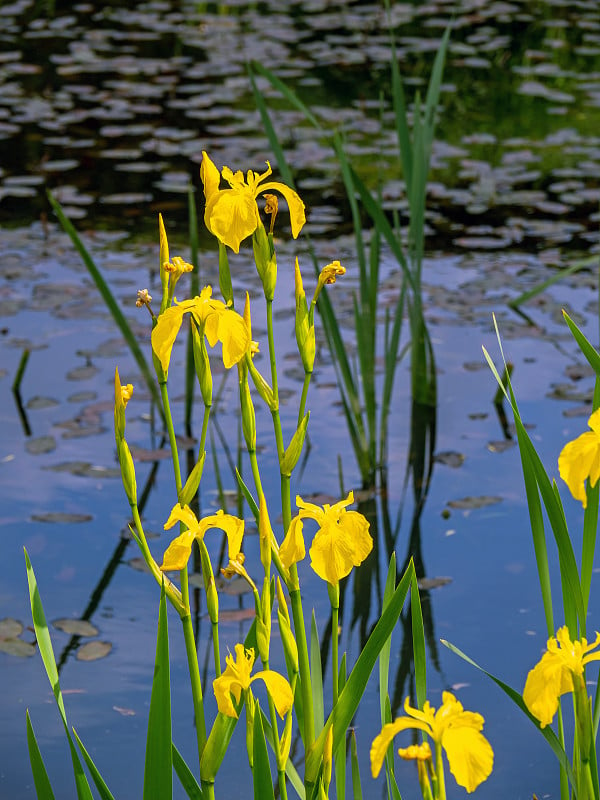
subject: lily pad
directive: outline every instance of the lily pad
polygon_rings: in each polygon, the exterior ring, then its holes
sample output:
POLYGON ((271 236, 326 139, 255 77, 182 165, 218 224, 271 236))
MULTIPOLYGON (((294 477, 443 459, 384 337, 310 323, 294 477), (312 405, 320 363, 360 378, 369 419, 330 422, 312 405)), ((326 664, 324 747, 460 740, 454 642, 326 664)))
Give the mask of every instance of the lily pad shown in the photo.
POLYGON ((112 643, 104 641, 93 641, 85 644, 78 648, 76 654, 76 658, 81 661, 94 661, 106 657, 111 651, 113 646, 112 643))
POLYGON ((97 636, 99 632, 96 627, 86 620, 80 619, 61 618, 53 622, 54 627, 68 634, 86 637, 92 637, 97 636))
POLYGON ((452 578, 448 577, 436 577, 430 578, 424 577, 417 580, 419 589, 424 590, 429 590, 441 587, 446 585, 452 582, 452 578))
POLYGON ((17 638, 8 638, 6 639, 0 639, 0 651, 18 657, 28 657, 33 656, 36 652, 36 646, 17 638))
POLYGON ((502 498, 497 496, 468 496, 463 498, 449 501, 447 505, 452 508, 456 509, 467 510, 477 509, 496 504, 502 501, 502 498))
POLYGON ((464 463, 465 455, 455 451, 446 451, 444 452, 436 453, 434 456, 434 461, 453 468, 459 468, 464 463))
POLYGON ((15 638, 21 635, 24 629, 22 623, 12 618, 5 618, 0 621, 0 639, 9 638, 15 638))
POLYGON ((81 513, 53 512, 47 512, 43 513, 36 513, 31 515, 32 521, 64 524, 87 522, 93 519, 92 515, 81 513))
POLYGON ((25 442, 25 448, 27 452, 33 455, 48 453, 56 449, 56 439, 52 436, 42 436, 30 439, 25 442))

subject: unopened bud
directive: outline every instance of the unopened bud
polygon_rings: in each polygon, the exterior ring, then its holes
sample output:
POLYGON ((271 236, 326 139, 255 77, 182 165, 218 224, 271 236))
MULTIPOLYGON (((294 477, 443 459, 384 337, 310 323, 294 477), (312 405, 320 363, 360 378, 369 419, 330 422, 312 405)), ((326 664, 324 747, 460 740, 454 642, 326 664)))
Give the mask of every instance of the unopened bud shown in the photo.
POLYGON ((131 505, 137 505, 137 488, 134 463, 126 439, 117 440, 117 449, 123 483, 128 499, 131 505))
POLYGON ((269 301, 273 301, 277 277, 277 265, 274 250, 271 242, 267 236, 264 226, 261 221, 253 235, 253 245, 254 257, 257 270, 262 282, 265 298, 269 301))
POLYGON ((223 243, 219 241, 219 282, 220 290, 226 304, 233 306, 233 292, 231 275, 226 247, 223 243))
POLYGON ((256 448, 256 424, 254 407, 248 384, 247 371, 246 367, 240 363, 239 368, 239 381, 240 401, 242 421, 242 428, 247 447, 249 452, 255 452, 256 448))
POLYGON ((260 498, 259 521, 260 556, 266 575, 270 575, 271 559, 271 545, 273 533, 269 518, 267 506, 264 494, 261 493, 260 498))
POLYGON ((331 781, 332 769, 332 764, 333 756, 332 758, 333 740, 333 725, 330 725, 327 732, 324 745, 323 756, 323 782, 326 795, 331 781))
POLYGON ((199 330, 194 320, 192 320, 192 345, 195 369, 205 407, 209 409, 212 405, 212 389, 213 387, 211 370, 209 358, 203 333, 199 330))
POLYGON ((289 445, 283 455, 281 466, 281 474, 289 477, 296 465, 301 454, 305 438, 310 412, 307 412, 300 423, 289 445))
POLYGON ((298 349, 303 363, 304 369, 306 373, 312 373, 314 365, 316 345, 315 344, 315 333, 314 324, 309 311, 303 286, 302 278, 297 258, 296 257, 295 268, 295 295, 296 305, 295 332, 298 349))

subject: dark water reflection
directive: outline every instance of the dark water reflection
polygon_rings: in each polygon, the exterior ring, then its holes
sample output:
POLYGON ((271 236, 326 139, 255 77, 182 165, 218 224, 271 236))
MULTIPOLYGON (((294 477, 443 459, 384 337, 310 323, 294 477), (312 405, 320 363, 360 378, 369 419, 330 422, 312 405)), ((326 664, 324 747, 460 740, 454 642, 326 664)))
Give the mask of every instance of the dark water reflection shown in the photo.
MULTIPOLYGON (((258 59, 292 84, 329 127, 343 126, 353 160, 373 188, 379 181, 388 207, 404 209, 387 98, 389 44, 380 7, 374 3, 312 1, 293 3, 137 3, 132 10, 116 3, 5 3, 0 44, 0 268, 3 582, 0 588, 0 616, 29 620, 22 546, 31 553, 49 620, 67 617, 90 619, 113 648, 108 658, 84 664, 75 657, 83 640, 52 628, 70 719, 105 771, 116 797, 139 796, 156 622, 157 593, 126 533, 127 506, 115 466, 111 395, 114 365, 137 386, 126 423, 145 493, 144 517, 157 558, 166 544, 162 526, 173 501, 169 466, 142 381, 76 254, 55 225, 35 222, 47 209, 44 187, 52 187, 86 235, 86 242, 146 347, 149 325, 132 304, 138 287, 157 287, 156 211, 166 214, 174 252, 185 254, 186 186, 197 185, 201 150, 206 148, 220 165, 258 169, 270 155, 246 80, 245 61, 258 59), (18 403, 9 389, 24 348, 31 351, 18 403)), ((430 234, 424 272, 426 312, 439 369, 438 422, 411 409, 407 369, 398 371, 386 483, 380 493, 359 496, 360 480, 349 446, 332 365, 321 341, 322 365, 315 376, 310 455, 293 491, 325 500, 340 496, 336 457, 342 458, 345 489, 354 488, 377 534, 377 551, 344 589, 341 646, 354 658, 380 606, 388 555, 395 548, 400 566, 411 554, 418 563, 429 657, 429 681, 434 705, 444 688, 455 688, 467 707, 483 711, 497 766, 478 798, 556 793, 556 771, 541 739, 480 676, 438 646, 443 635, 519 688, 545 641, 518 457, 509 430, 493 409, 494 382, 482 361, 480 344, 495 352, 490 315, 497 312, 525 418, 535 426, 534 438, 550 470, 562 443, 583 430, 593 385, 562 326, 560 309, 565 305, 596 341, 597 274, 585 270, 542 294, 518 316, 505 303, 570 262, 576 252, 593 253, 597 248, 600 73, 600 16, 595 3, 458 3, 428 206, 430 234)), ((309 228, 322 259, 341 258, 349 273, 336 287, 336 309, 350 326, 357 263, 331 148, 268 90, 276 121, 309 211, 309 228)), ((24 661, 0 652, 7 697, 0 712, 0 797, 33 798, 25 747, 24 708, 28 704, 59 797, 72 796, 63 737, 38 657, 24 661)), ((423 83, 451 8, 448 3, 396 4, 393 16, 408 87, 423 83)), ((171 619, 176 743, 192 762, 193 744, 184 650, 171 619)), ((288 312, 277 318, 277 339, 286 369, 282 384, 284 425, 292 432, 300 388, 288 312)), ((229 493, 235 485, 227 462, 236 458, 235 382, 227 382, 218 412, 217 459, 229 493)), ((410 688, 410 615, 405 615, 393 642, 390 693, 396 709, 410 688)), ((233 648, 248 628, 249 597, 223 591, 223 647, 233 648)), ((356 723, 366 797, 372 793, 366 755, 379 720, 376 680, 356 723)), ((293 255, 305 245, 282 243, 278 291, 282 306, 293 297, 293 255)), ((314 603, 327 661, 327 598, 305 564, 302 576, 314 603)), ((247 797, 240 784, 243 737, 237 737, 234 769, 219 778, 228 797, 247 797)), ((266 439, 260 462, 277 487, 275 457, 268 439, 269 415, 258 409, 257 422, 266 439)), ((381 294, 382 311, 398 296, 398 270, 386 255, 381 294)), ((209 627, 198 591, 196 610, 201 665, 209 664, 209 627)), ((203 482, 201 509, 208 514, 223 504, 212 469, 203 482)), ((253 283, 253 268, 241 257, 233 272, 236 291, 253 283)), ((183 430, 183 384, 173 391, 177 430, 189 438, 200 429, 183 430)), ((215 282, 216 257, 213 245, 202 257, 203 280, 215 282)), ((265 338, 257 299, 252 313, 256 338, 265 338)), ((248 536, 247 557, 256 557, 257 537, 248 536)), ((401 772, 409 797, 415 776, 401 772)), ((577 530, 580 510, 567 504, 577 530)), ((211 555, 218 562, 221 544, 213 541, 211 555)), ((591 616, 599 604, 592 592, 591 616)))

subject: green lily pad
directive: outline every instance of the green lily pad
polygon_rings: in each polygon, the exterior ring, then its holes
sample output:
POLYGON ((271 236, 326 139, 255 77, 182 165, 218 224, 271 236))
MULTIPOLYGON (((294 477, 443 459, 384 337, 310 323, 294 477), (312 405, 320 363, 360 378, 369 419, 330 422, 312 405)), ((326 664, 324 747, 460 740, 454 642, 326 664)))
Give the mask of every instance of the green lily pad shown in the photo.
POLYGON ((93 641, 85 644, 78 648, 76 654, 76 658, 81 661, 94 661, 106 657, 112 649, 112 643, 104 641, 93 641))
POLYGON ((54 627, 68 634, 86 637, 93 637, 98 635, 99 630, 87 620, 79 619, 61 618, 52 623, 54 627))

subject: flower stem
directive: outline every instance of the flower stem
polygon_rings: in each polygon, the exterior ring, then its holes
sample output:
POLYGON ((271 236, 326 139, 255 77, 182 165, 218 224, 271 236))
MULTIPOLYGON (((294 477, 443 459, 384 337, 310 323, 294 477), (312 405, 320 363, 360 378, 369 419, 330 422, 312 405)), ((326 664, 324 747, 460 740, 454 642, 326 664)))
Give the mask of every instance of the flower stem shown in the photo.
POLYGON ((435 800, 446 800, 445 781, 443 758, 441 742, 435 741, 436 765, 436 771, 437 785, 435 793, 435 800))
POLYGON ((182 618, 182 623, 192 691, 194 710, 194 714, 198 747, 199 763, 201 760, 202 755, 207 739, 202 690, 194 632, 190 612, 182 618))
POLYGON ((305 409, 309 387, 312 375, 312 372, 305 372, 305 374, 301 398, 299 409, 298 418, 298 427, 303 419, 305 413, 305 409))
POLYGON ((338 698, 338 672, 339 668, 338 655, 338 639, 339 617, 339 607, 332 607, 332 680, 333 708, 337 704, 338 698))
POLYGON ((174 472, 176 491, 179 498, 182 486, 178 452, 176 439, 173 424, 166 382, 160 382, 160 389, 162 400, 166 426, 170 444, 174 472))
POLYGON ((296 566, 294 563, 290 568, 291 577, 296 587, 290 591, 290 595, 296 640, 298 650, 299 668, 302 697, 304 720, 304 742, 305 750, 307 754, 315 739, 314 728, 314 718, 309 659, 304 619, 296 566))

